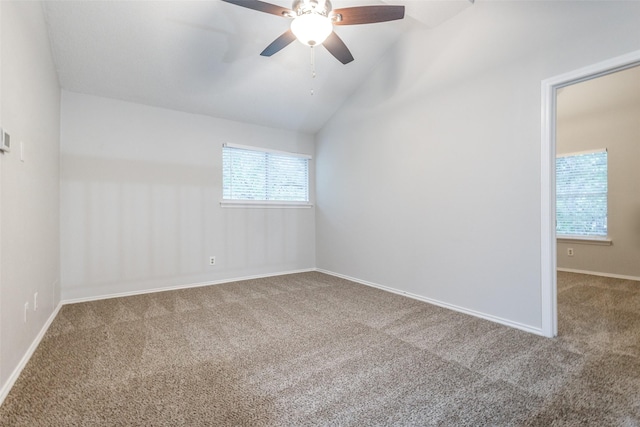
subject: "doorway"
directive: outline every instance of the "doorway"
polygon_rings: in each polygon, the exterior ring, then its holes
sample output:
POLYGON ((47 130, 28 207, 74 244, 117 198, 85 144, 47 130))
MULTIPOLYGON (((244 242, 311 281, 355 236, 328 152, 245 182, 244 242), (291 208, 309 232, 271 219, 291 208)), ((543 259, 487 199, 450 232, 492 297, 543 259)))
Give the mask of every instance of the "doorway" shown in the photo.
POLYGON ((544 336, 551 337, 556 336, 558 332, 557 317, 557 281, 556 200, 555 181, 557 106, 557 95, 559 89, 575 84, 640 65, 640 50, 605 61, 542 81, 541 94, 542 121, 541 148, 541 276, 542 319, 541 329, 544 336))

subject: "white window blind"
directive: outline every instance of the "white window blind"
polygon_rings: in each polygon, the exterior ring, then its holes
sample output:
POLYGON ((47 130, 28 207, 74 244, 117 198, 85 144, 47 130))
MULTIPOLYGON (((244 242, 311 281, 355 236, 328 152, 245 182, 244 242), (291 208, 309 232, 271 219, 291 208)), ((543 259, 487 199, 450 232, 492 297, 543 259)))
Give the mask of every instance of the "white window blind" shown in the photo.
POLYGON ((228 201, 296 202, 309 202, 309 162, 310 156, 293 153, 287 153, 237 145, 225 144, 223 148, 223 200, 228 201))
POLYGON ((556 156, 556 180, 557 234, 572 236, 607 236, 607 204, 608 182, 607 150, 598 150, 592 152, 574 153, 556 156))

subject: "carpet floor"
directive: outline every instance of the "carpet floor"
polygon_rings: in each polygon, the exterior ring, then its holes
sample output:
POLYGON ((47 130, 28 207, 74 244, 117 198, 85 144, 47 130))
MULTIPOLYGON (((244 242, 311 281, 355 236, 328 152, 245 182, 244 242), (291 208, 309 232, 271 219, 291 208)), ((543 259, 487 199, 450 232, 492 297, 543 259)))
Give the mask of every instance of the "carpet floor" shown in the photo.
POLYGON ((640 282, 564 273, 559 274, 559 337, 549 339, 316 272, 312 272, 191 289, 64 305, 0 409, 0 426, 303 426, 310 425, 396 426, 550 426, 555 425, 640 426, 640 282))

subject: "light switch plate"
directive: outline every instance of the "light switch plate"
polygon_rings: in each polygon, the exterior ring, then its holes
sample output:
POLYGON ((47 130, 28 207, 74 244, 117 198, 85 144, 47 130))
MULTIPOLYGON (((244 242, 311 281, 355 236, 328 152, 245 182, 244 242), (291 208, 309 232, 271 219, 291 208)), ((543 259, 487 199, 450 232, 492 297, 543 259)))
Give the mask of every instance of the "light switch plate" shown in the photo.
POLYGON ((0 151, 5 152, 9 152, 11 147, 10 135, 9 134, 5 129, 0 128, 0 151))

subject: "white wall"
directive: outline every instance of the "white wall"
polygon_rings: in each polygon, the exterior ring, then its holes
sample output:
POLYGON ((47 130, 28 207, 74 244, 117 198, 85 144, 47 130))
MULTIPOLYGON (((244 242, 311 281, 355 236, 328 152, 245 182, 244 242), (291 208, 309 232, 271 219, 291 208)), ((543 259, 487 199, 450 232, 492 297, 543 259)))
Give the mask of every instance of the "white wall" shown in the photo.
POLYGON ((640 278, 640 193, 638 186, 640 179, 640 66, 632 69, 612 74, 566 88, 558 95, 557 148, 559 154, 604 148, 608 149, 608 236, 612 241, 611 247, 575 242, 558 242, 558 268, 640 278), (566 250, 570 247, 574 249, 574 256, 569 257, 566 250))
POLYGON ((528 330, 541 332, 540 182, 541 80, 635 50, 640 49, 640 2, 480 2, 434 30, 418 30, 408 33, 356 93, 317 136, 317 267, 497 318, 528 330))
POLYGON ((56 72, 52 60, 41 4, 37 2, 4 2, 0 3, 1 11, 1 71, 0 75, 1 111, 0 123, 11 135, 12 151, 1 155, 0 206, 1 250, 0 301, 0 388, 4 388, 30 346, 53 312, 58 301, 57 286, 59 275, 59 151, 60 94, 56 72), (25 148, 24 163, 20 158, 19 144, 22 140, 25 148), (28 322, 23 322, 25 302, 29 302, 28 322), (33 294, 39 293, 37 311, 33 310, 33 294))
POLYGON ((315 268, 315 209, 255 209, 221 208, 221 146, 228 142, 309 154, 314 152, 312 135, 263 127, 63 91, 61 135, 61 283, 63 299, 75 299, 216 281, 220 280, 315 268), (216 256, 216 267, 208 266, 209 255, 216 256))

